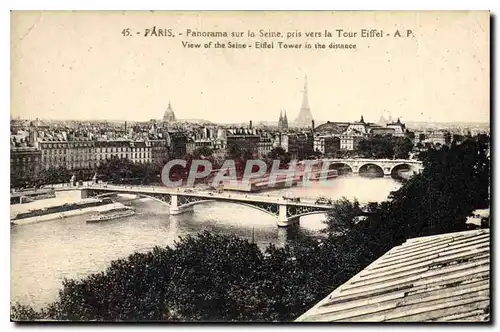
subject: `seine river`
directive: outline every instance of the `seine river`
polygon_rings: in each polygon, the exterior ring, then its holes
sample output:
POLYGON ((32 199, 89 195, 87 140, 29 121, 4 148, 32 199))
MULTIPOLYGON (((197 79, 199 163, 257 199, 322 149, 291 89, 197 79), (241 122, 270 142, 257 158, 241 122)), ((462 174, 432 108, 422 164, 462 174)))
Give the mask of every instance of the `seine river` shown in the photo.
MULTIPOLYGON (((194 212, 175 216, 169 216, 169 207, 158 202, 146 199, 141 199, 129 202, 136 210, 136 216, 99 223, 89 224, 85 223, 86 215, 25 225, 18 225, 11 227, 11 301, 31 305, 37 308, 55 300, 64 278, 80 278, 92 273, 104 270, 111 260, 126 257, 136 251, 146 251, 156 246, 172 245, 174 241, 180 237, 206 230, 221 234, 232 234, 249 239, 253 239, 263 249, 270 243, 282 245, 298 236, 310 235, 318 236, 323 226, 324 215, 311 215, 301 218, 299 230, 278 229, 275 218, 260 211, 247 207, 228 203, 212 202, 194 206, 194 212)), ((302 188, 297 187, 262 193, 259 195, 282 196, 286 193, 303 197, 327 196, 336 199, 341 197, 356 198, 361 202, 385 200, 390 192, 399 188, 401 184, 390 178, 366 178, 353 176, 337 178, 331 181, 331 185, 302 188)))

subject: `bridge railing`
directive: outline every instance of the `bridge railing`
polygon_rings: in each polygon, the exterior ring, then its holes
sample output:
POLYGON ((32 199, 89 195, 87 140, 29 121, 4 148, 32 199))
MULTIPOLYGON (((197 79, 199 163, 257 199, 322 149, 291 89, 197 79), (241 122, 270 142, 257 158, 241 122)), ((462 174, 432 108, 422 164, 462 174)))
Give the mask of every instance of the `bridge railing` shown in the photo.
POLYGON ((378 162, 403 163, 407 163, 422 164, 422 161, 417 160, 413 159, 378 159, 358 158, 360 159, 354 158, 341 159, 335 158, 326 158, 324 159, 320 159, 320 161, 341 162, 378 162))
MULTIPOLYGON (((107 190, 111 191, 116 190, 123 192, 142 192, 146 194, 159 193, 179 195, 204 198, 211 200, 221 199, 225 200, 252 201, 256 202, 277 203, 290 205, 315 206, 328 206, 328 204, 317 204, 316 202, 319 197, 300 197, 300 202, 294 202, 282 196, 258 195, 252 195, 234 192, 229 193, 227 192, 220 193, 214 192, 205 192, 193 191, 189 188, 178 188, 174 189, 160 186, 130 186, 107 184, 109 185, 93 184, 83 189, 89 189, 93 188, 107 190), (185 190, 191 190, 188 192, 185 190)), ((361 205, 368 205, 370 202, 359 201, 361 205)), ((338 199, 331 199, 332 203, 338 199)))

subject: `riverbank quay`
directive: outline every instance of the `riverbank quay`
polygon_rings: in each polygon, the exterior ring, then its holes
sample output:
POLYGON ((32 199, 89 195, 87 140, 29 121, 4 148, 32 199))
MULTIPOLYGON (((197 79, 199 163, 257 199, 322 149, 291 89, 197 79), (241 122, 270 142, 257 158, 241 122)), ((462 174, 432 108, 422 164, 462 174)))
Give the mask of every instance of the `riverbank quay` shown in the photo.
POLYGON ((92 198, 88 199, 81 199, 81 195, 79 190, 57 192, 55 198, 44 199, 22 204, 11 205, 10 218, 11 224, 16 225, 22 225, 58 219, 95 212, 102 212, 111 210, 125 205, 119 203, 115 203, 108 199, 104 200, 92 198))
POLYGON ((10 198, 10 204, 21 204, 31 202, 35 200, 46 199, 55 197, 55 190, 51 188, 33 188, 29 190, 11 191, 10 198))

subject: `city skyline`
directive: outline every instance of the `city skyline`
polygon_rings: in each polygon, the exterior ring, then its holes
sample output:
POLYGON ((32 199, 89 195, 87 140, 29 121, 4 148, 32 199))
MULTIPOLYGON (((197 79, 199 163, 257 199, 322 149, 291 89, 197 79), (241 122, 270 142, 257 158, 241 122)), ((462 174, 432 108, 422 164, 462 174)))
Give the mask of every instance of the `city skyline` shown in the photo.
MULTIPOLYGON (((70 122, 92 122, 129 123, 143 123, 148 122, 151 120, 156 120, 161 122, 161 119, 135 120, 127 120, 108 118, 83 119, 67 118, 56 119, 50 118, 25 118, 17 117, 11 120, 15 120, 36 121, 37 119, 41 121, 70 122)), ((483 122, 473 121, 469 122, 461 121, 405 121, 402 117, 401 122, 416 124, 438 124, 449 125, 453 124, 460 125, 482 125, 491 124, 488 122, 483 122)), ((248 124, 251 120, 254 125, 265 124, 269 124, 278 125, 278 120, 268 120, 270 121, 250 119, 247 121, 238 121, 214 122, 207 120, 208 124, 217 125, 227 125, 248 124)), ((206 119, 185 119, 179 118, 176 123, 191 122, 201 121, 206 119)), ((324 120, 314 120, 316 125, 336 121, 324 120)), ((359 120, 359 118, 353 118, 352 121, 343 121, 343 123, 353 123, 359 120)), ((364 119, 368 123, 376 123, 376 121, 371 119, 364 119)), ((398 118, 393 119, 395 122, 398 118)))
MULTIPOLYGON (((14 117, 87 120, 92 119, 113 119, 127 121, 144 121, 161 118, 170 100, 178 119, 201 119, 219 123, 246 122, 252 118, 257 121, 277 121, 280 109, 285 109, 292 122, 300 111, 305 74, 308 78, 310 109, 315 120, 322 121, 353 121, 362 115, 371 121, 377 121, 383 111, 390 111, 393 118, 400 117, 406 121, 457 122, 489 122, 489 52, 489 33, 476 20, 477 13, 459 12, 437 19, 434 13, 362 14, 354 22, 351 16, 335 13, 338 26, 355 26, 373 24, 385 29, 411 21, 419 22, 417 39, 398 42, 393 41, 361 40, 357 42, 363 50, 357 52, 225 50, 185 50, 178 41, 139 37, 125 40, 119 27, 126 23, 134 31, 150 27, 153 21, 167 24, 177 31, 190 27, 208 30, 212 27, 229 30, 244 30, 260 27, 257 17, 241 13, 225 17, 218 13, 204 14, 202 20, 199 13, 168 13, 156 12, 120 13, 25 12, 12 14, 12 90, 11 113, 14 117), (391 17, 391 24, 382 19, 391 17), (449 31, 454 31, 454 38, 450 38, 449 31)), ((307 13, 296 14, 276 13, 280 21, 269 28, 288 29, 291 22, 299 29, 307 29, 309 21, 307 13)), ((317 29, 328 28, 328 23, 318 24, 317 29)))

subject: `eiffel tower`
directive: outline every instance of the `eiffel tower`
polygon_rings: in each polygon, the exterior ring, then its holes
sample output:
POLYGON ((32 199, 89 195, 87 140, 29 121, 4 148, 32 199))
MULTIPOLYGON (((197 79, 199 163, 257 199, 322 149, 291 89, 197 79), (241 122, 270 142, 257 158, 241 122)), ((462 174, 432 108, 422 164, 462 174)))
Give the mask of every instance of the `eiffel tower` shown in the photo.
POLYGON ((306 127, 310 126, 313 119, 313 117, 309 106, 308 99, 308 95, 307 76, 305 76, 305 81, 303 93, 302 105, 300 109, 299 114, 294 123, 295 126, 300 127, 306 127))

